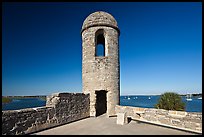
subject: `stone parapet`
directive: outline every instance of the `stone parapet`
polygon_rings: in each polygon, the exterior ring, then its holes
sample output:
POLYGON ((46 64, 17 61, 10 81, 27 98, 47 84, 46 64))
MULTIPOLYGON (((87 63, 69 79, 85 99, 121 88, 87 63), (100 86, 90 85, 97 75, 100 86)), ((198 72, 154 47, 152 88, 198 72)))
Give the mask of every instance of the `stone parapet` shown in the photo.
POLYGON ((149 123, 178 129, 194 132, 198 133, 202 133, 202 113, 193 112, 177 111, 167 110, 161 109, 147 108, 143 108, 126 106, 122 106, 116 105, 115 109, 116 113, 126 113, 127 115, 127 117, 131 117, 131 119, 132 119, 149 123))
POLYGON ((49 128, 61 125, 78 120, 89 117, 90 112, 89 103, 90 103, 89 94, 77 93, 56 93, 49 96, 47 98, 46 106, 42 107, 30 108, 17 110, 3 111, 2 112, 2 135, 18 135, 27 134, 35 132, 49 128))

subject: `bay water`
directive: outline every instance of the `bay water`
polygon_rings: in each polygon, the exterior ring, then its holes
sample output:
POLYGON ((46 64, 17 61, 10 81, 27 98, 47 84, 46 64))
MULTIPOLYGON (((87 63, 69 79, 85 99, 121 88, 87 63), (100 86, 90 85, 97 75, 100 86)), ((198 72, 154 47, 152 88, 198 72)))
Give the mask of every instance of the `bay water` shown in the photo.
MULTIPOLYGON (((154 105, 157 104, 160 97, 160 95, 149 96, 143 95, 145 96, 139 95, 137 96, 121 96, 120 99, 120 105, 123 106, 132 106, 146 108, 154 108, 154 105)), ((202 112, 202 99, 198 99, 198 97, 192 97, 192 101, 187 101, 185 96, 182 96, 182 101, 186 104, 185 107, 186 105, 185 111, 190 112, 202 112)))
POLYGON ((39 98, 21 98, 19 99, 13 99, 12 102, 4 104, 2 104, 2 110, 15 110, 27 108, 31 108, 44 106, 46 105, 46 101, 39 98))
MULTIPOLYGON (((146 108, 154 108, 154 105, 157 103, 160 96, 158 95, 151 96, 143 95, 138 95, 136 96, 120 96, 120 105, 123 106, 130 106, 146 108)), ((44 106, 46 105, 46 101, 39 98, 22 98, 20 99, 13 99, 12 102, 6 104, 2 104, 2 110, 15 110, 27 108, 39 107, 44 106)), ((182 98, 183 102, 185 102, 186 106, 186 111, 189 112, 202 112, 202 99, 198 99, 197 97, 192 97, 192 101, 187 101, 184 95, 182 98)))

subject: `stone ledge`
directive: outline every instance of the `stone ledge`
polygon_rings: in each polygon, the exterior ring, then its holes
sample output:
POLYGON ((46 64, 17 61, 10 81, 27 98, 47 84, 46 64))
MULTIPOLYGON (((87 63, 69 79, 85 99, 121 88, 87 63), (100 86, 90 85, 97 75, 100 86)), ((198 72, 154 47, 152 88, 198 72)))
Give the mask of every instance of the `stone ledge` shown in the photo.
POLYGON ((150 121, 140 118, 141 119, 137 119, 131 118, 134 120, 146 123, 155 125, 162 126, 170 128, 177 129, 185 131, 190 132, 201 134, 202 134, 202 131, 194 130, 186 128, 178 127, 165 124, 163 124, 159 122, 154 122, 150 121))
POLYGON ((140 109, 137 107, 122 106, 116 105, 115 109, 116 111, 116 113, 127 112, 127 115, 133 119, 135 120, 139 120, 144 122, 149 123, 161 125, 178 129, 185 130, 191 132, 202 133, 202 113, 194 113, 182 111, 175 111, 151 108, 142 108, 140 109))
POLYGON ((175 111, 169 110, 168 116, 169 114, 169 116, 181 118, 186 116, 187 114, 187 112, 183 111, 175 111))

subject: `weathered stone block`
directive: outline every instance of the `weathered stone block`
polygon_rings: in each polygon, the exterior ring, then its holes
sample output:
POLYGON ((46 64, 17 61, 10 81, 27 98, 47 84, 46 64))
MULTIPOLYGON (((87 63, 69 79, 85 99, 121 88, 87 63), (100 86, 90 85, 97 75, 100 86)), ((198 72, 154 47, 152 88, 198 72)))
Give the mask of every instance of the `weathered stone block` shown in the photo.
POLYGON ((127 112, 123 113, 117 113, 117 124, 122 125, 127 124, 128 123, 128 119, 126 113, 127 112))

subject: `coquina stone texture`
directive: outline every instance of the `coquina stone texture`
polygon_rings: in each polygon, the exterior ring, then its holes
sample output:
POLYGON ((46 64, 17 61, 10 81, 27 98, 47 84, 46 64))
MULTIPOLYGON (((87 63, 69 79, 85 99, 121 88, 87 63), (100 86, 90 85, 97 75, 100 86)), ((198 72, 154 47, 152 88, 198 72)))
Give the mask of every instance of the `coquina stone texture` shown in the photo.
POLYGON ((119 51, 119 34, 120 32, 116 21, 113 16, 106 12, 101 11, 97 11, 89 15, 85 20, 83 24, 81 32, 82 36, 82 48, 83 52, 82 61, 82 77, 83 93, 90 94, 90 116, 97 116, 97 112, 105 108, 104 112, 109 116, 115 115, 115 106, 119 104, 120 90, 120 74, 119 51), (96 54, 97 42, 100 41, 98 37, 99 35, 103 35, 104 40, 105 56, 97 56, 96 54), (101 94, 106 97, 101 97, 99 92, 103 92, 101 94))
POLYGON ((176 111, 167 110, 161 109, 147 108, 143 108, 126 106, 122 106, 116 105, 116 113, 126 113, 127 115, 127 117, 129 117, 132 119, 141 121, 154 124, 170 127, 183 130, 199 133, 202 133, 202 113, 194 112, 176 111))
POLYGON ((2 135, 19 135, 32 133, 38 131, 57 126, 61 125, 78 120, 89 117, 90 111, 89 105, 90 101, 89 94, 77 93, 56 93, 52 95, 47 97, 47 99, 46 106, 44 107, 30 108, 17 110, 3 111, 2 112, 2 135))

